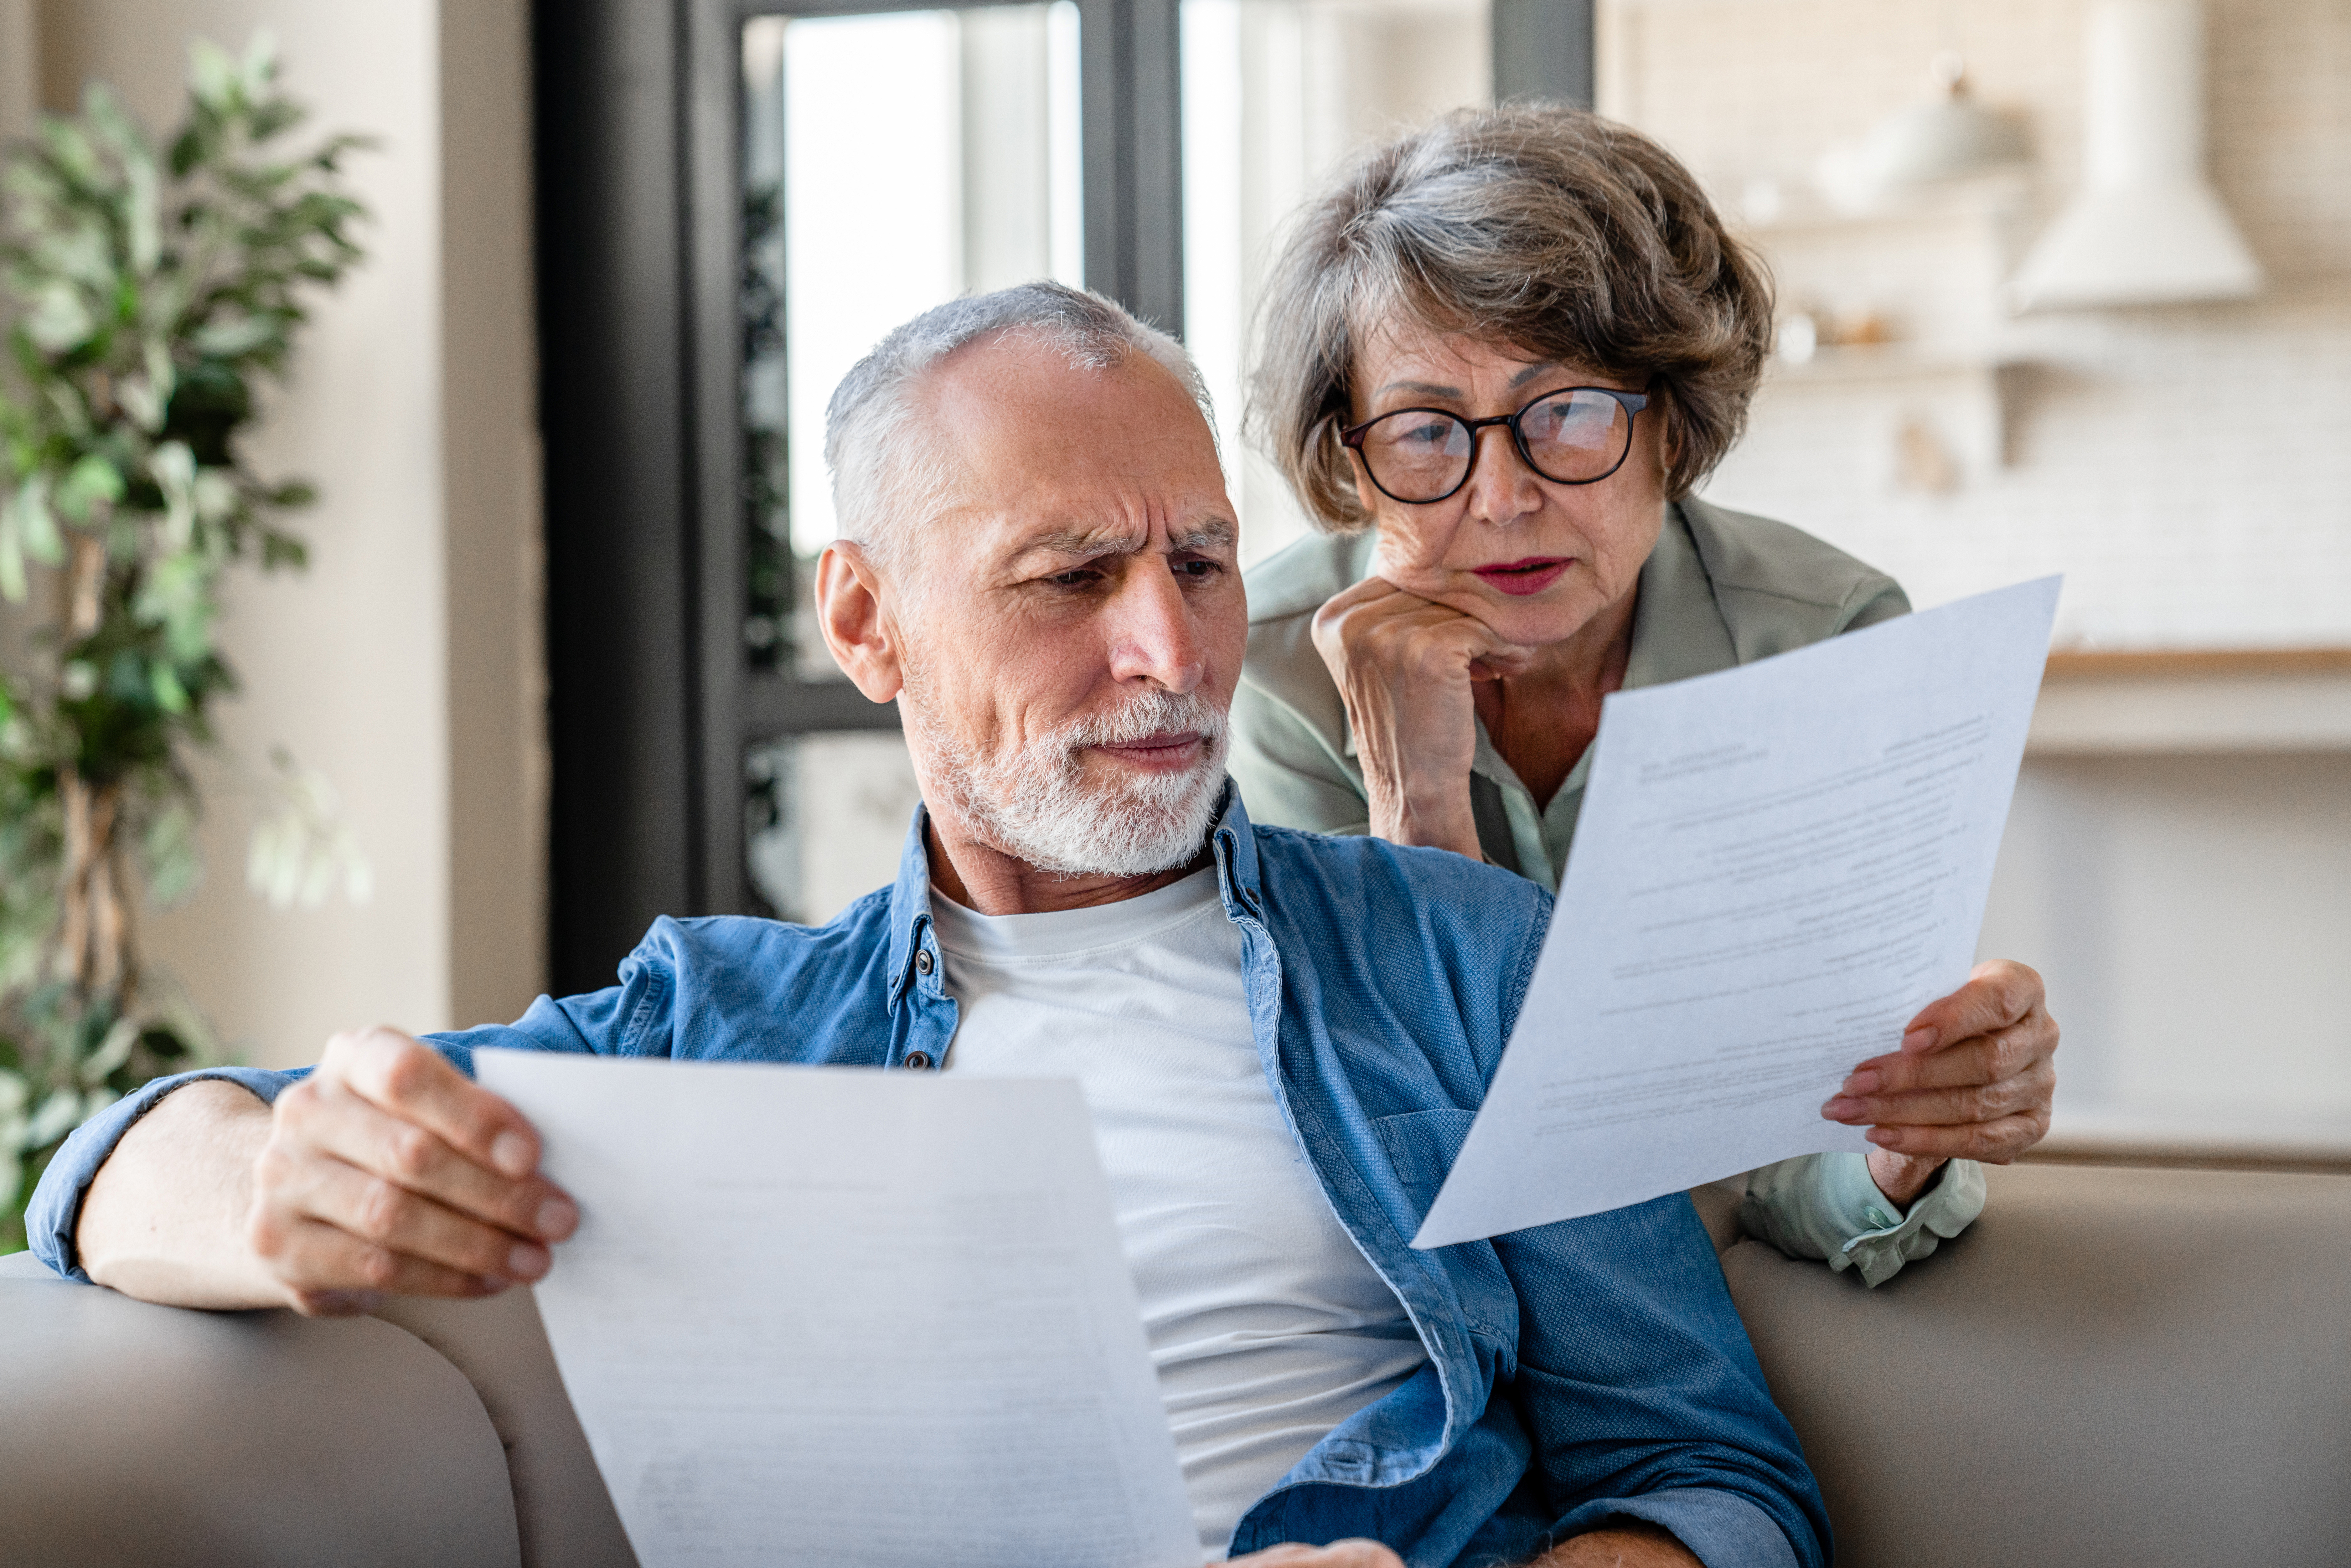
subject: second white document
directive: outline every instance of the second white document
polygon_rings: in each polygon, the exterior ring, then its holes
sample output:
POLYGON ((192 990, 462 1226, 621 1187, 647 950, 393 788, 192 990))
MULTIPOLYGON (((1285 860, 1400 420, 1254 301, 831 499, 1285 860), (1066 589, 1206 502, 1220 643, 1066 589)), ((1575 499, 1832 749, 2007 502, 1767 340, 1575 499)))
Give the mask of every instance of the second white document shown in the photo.
POLYGON ((1855 1065, 1896 1048, 1910 1016, 1966 980, 2048 647, 2060 582, 2053 577, 1981 595, 1712 675, 1609 696, 1557 908, 1508 1051, 1464 1145, 1414 1244, 1443 1246, 1617 1207, 1802 1154, 1869 1148, 1862 1130, 1823 1120, 1819 1108, 1855 1065))

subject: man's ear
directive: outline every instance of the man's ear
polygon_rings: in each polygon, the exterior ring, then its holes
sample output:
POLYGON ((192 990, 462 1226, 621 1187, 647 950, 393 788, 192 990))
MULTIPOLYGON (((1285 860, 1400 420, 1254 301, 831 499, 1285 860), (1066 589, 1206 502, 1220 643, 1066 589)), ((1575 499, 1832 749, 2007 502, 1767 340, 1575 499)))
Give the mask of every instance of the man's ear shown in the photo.
POLYGON ((814 591, 815 609, 829 650, 863 695, 876 703, 893 702, 904 686, 901 651, 892 622, 883 612, 883 579, 865 551, 855 542, 837 540, 827 546, 818 561, 814 591))

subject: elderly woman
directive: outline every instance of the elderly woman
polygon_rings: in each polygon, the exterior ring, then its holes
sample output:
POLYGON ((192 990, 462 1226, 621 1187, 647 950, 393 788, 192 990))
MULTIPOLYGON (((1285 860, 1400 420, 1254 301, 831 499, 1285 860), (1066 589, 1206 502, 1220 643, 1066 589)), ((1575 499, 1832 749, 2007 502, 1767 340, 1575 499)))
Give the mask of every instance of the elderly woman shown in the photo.
MULTIPOLYGON (((1722 669, 1906 613, 1908 603, 1893 580, 1792 527, 1710 506, 1690 494, 1739 436, 1771 340, 1770 281, 1675 158, 1639 133, 1580 110, 1519 108, 1458 114, 1374 151, 1311 205, 1275 268, 1266 297, 1252 424, 1321 530, 1249 574, 1252 628, 1230 766, 1257 820, 1478 855, 1554 888, 1565 864, 1605 695, 1722 669)), ((2047 1130, 2057 1035, 2036 973, 2001 961, 1917 1016, 1896 1051, 1858 1064, 1822 1114, 1870 1128, 1871 1153, 1807 1155, 1750 1174, 1739 1216, 1750 1233, 1876 1284, 1970 1224, 1984 1201, 1980 1161, 2011 1161, 2047 1130)))

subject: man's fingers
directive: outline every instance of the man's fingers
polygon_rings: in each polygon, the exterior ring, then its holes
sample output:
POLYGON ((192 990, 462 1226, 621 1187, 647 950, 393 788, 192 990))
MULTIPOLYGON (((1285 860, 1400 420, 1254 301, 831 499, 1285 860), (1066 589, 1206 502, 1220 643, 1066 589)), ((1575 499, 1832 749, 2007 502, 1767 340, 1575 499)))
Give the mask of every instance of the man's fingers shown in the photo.
POLYGON ((543 1239, 562 1239, 577 1226, 577 1210, 565 1195, 539 1176, 516 1180, 486 1168, 427 1127, 384 1108, 350 1088, 345 1081, 323 1073, 281 1096, 278 1113, 294 1137, 266 1151, 261 1175, 265 1190, 274 1195, 290 1186, 287 1200, 301 1206, 305 1184, 319 1179, 308 1169, 320 1155, 509 1231, 543 1239))
POLYGON ((1874 1145, 1890 1152, 1919 1157, 1961 1158, 1993 1164, 2007 1164, 2042 1139, 2049 1126, 2047 1111, 2021 1113, 1994 1121, 1940 1126, 1907 1125, 1881 1125, 1871 1128, 1866 1136, 1874 1145))
POLYGON ((492 1294, 506 1287, 502 1281, 487 1279, 392 1251, 319 1220, 269 1218, 258 1210, 248 1239, 287 1287, 290 1304, 307 1315, 344 1315, 367 1310, 383 1295, 393 1293, 471 1298, 492 1294))
POLYGON ((535 1131, 513 1106, 473 1082, 438 1053, 412 1038, 384 1028, 334 1037, 320 1065, 381 1109, 424 1127, 470 1159, 511 1179, 528 1176, 537 1166, 540 1148, 535 1131))
POLYGON ((546 1247, 425 1197, 390 1180, 333 1159, 309 1161, 302 1210, 362 1240, 401 1256, 482 1278, 535 1281, 546 1272, 551 1259, 546 1247))
POLYGON ((2015 1024, 2043 1006, 2046 993, 2041 975, 2027 967, 2005 959, 1977 966, 1969 981, 1954 992, 1929 1004, 1907 1024, 1901 1048, 1908 1053, 1925 1053, 2015 1024))
POLYGON ((1378 1542, 1364 1539, 1347 1539, 1320 1548, 1292 1543, 1279 1545, 1228 1561, 1233 1564, 1254 1564, 1263 1568, 1403 1568, 1402 1560, 1390 1549, 1378 1542))

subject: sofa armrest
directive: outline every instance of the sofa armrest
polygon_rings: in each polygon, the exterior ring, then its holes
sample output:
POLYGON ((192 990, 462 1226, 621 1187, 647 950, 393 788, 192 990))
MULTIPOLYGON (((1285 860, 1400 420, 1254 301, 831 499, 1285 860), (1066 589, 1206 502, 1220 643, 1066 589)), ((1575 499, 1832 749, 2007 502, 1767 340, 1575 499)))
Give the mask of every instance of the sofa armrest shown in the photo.
POLYGON ((1876 1290, 1750 1240, 1730 1248, 1721 1261, 1774 1395, 1796 1427, 1832 1513, 1839 1564, 1934 1568, 2263 1563, 2340 1563, 2351 1530, 2351 1177, 2027 1165, 1986 1170, 1990 1202, 1970 1230, 1876 1290))
POLYGON ((286 1312, 217 1313, 159 1307, 56 1278, 26 1254, 0 1260, 0 1564, 139 1565, 142 1568, 338 1564, 341 1568, 428 1563, 457 1568, 517 1568, 520 1559, 511 1484, 498 1437, 466 1377, 440 1354, 401 1328, 371 1319, 309 1321, 286 1312))
POLYGON ((440 1353, 470 1381, 504 1446, 526 1568, 638 1568, 638 1563, 564 1386, 530 1290, 519 1287, 482 1301, 395 1297, 378 1310, 376 1316, 401 1327, 440 1353))

